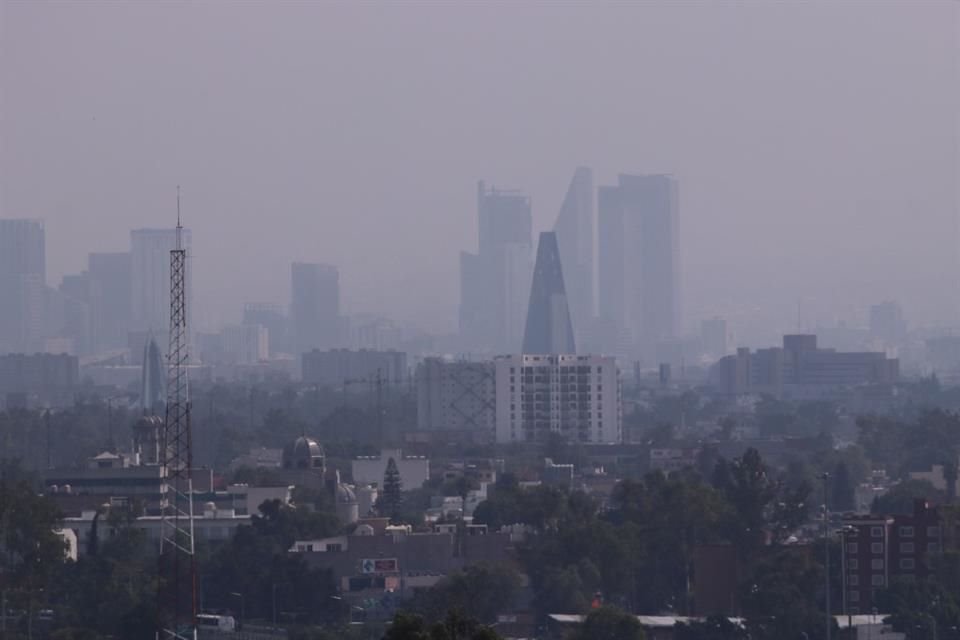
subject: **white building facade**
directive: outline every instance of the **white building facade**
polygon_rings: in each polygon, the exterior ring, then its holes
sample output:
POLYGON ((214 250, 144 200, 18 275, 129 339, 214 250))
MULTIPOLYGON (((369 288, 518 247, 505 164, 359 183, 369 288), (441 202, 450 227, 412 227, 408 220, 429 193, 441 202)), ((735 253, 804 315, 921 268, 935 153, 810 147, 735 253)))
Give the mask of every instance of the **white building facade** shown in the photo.
POLYGON ((596 443, 618 443, 622 441, 622 394, 619 371, 614 357, 590 355, 554 355, 520 354, 495 358, 496 412, 496 441, 500 443, 521 442, 544 442, 551 433, 557 433, 571 442, 596 443))

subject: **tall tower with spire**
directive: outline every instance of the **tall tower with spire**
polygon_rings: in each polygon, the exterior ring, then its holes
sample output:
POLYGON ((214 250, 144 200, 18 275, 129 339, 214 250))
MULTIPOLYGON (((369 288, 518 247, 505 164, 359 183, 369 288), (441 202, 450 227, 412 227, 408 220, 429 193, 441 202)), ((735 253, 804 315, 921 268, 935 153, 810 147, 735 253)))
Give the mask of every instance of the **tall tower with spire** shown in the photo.
POLYGON ((522 352, 532 354, 573 354, 576 350, 556 233, 543 231, 540 235, 530 294, 522 352))
POLYGON ((158 616, 158 639, 196 640, 196 558, 195 553, 192 473, 192 452, 189 391, 187 371, 188 351, 186 292, 186 251, 183 246, 179 191, 178 187, 177 206, 176 248, 170 251, 170 315, 166 411, 160 453, 165 479, 161 501, 162 513, 160 544, 160 562, 158 616))

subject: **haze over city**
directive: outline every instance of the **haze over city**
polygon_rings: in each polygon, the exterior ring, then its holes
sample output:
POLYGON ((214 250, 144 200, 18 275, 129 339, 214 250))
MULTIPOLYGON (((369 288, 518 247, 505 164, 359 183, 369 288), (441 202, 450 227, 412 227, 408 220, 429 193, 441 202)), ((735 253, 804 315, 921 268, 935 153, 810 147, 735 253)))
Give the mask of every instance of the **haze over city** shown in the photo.
POLYGON ((375 311, 438 333, 457 331, 458 252, 476 249, 476 180, 530 194, 535 231, 551 229, 574 167, 591 166, 596 185, 613 184, 618 173, 672 173, 678 181, 684 329, 714 314, 726 315, 747 342, 763 343, 796 326, 799 300, 812 325, 863 322, 863 308, 880 299, 897 299, 915 324, 942 326, 957 322, 958 3, 911 2, 547 4, 139 3, 3 3, 0 217, 37 217, 46 221, 49 282, 82 268, 87 252, 126 250, 130 228, 173 226, 176 184, 182 185, 185 220, 194 233, 197 329, 237 321, 244 301, 289 302, 289 261, 327 262, 339 266, 344 307, 350 311, 375 311))
POLYGON ((0 640, 960 640, 960 0, 699 1, 212 0, 56 1, 0 0, 0 640))

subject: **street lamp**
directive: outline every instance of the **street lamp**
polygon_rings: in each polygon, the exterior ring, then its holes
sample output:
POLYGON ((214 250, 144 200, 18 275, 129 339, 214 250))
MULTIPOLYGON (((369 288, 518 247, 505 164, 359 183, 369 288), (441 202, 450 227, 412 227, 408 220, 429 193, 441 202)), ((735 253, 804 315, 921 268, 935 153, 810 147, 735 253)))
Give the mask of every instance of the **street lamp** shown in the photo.
POLYGON ((244 629, 245 611, 245 599, 243 594, 239 592, 231 592, 229 595, 240 599, 241 608, 240 611, 240 629, 244 629))
POLYGON ((830 548, 829 525, 828 491, 830 474, 825 472, 819 476, 823 483, 823 508, 824 530, 825 566, 825 598, 826 620, 826 640, 831 640, 832 632, 831 594, 830 565, 830 548))
POLYGON ((277 599, 277 586, 283 586, 283 584, 273 583, 272 586, 272 596, 271 600, 272 606, 272 617, 273 625, 275 628, 278 624, 277 599))

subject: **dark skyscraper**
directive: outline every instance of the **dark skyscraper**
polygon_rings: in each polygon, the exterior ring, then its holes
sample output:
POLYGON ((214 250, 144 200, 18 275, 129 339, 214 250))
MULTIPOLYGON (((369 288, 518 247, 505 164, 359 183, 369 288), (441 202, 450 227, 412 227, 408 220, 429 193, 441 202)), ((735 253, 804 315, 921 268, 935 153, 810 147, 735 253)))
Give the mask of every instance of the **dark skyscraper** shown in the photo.
POLYGON ((637 355, 645 359, 654 358, 657 344, 676 335, 680 324, 680 295, 678 253, 678 193, 676 179, 667 175, 621 175, 616 187, 601 187, 599 191, 600 316, 613 320, 617 327, 628 330, 637 355))
POLYGON ((291 318, 297 352, 302 353, 315 349, 325 350, 339 347, 341 342, 341 332, 339 274, 337 267, 331 265, 311 263, 293 263, 291 270, 292 295, 291 300, 291 318))
POLYGON ((589 327, 594 315, 593 256, 594 225, 593 188, 592 169, 580 167, 575 171, 554 226, 559 247, 560 259, 564 268, 565 282, 575 334, 580 335, 589 327))
POLYGON ((43 223, 37 220, 15 219, 2 219, 0 223, 0 352, 30 352, 43 350, 46 283, 45 256, 45 232, 43 223))
POLYGON ((478 183, 478 232, 479 240, 477 253, 461 252, 461 289, 460 322, 461 335, 470 348, 498 352, 512 352, 520 347, 531 272, 532 222, 530 197, 517 192, 489 188, 482 181, 478 183))
MULTIPOLYGON (((168 330, 170 310, 170 251, 177 247, 177 233, 175 229, 140 229, 131 231, 131 324, 135 330, 152 331, 159 336, 168 330)), ((187 326, 192 328, 192 270, 188 270, 186 283, 187 326)), ((181 234, 183 247, 192 255, 192 235, 189 229, 184 229, 181 234)))
POLYGON ((556 233, 543 231, 540 235, 530 294, 527 317, 522 349, 524 354, 575 354, 575 343, 568 305, 560 254, 556 233))
POLYGON ((90 253, 88 259, 88 274, 90 285, 90 308, 92 341, 94 350, 121 348, 127 345, 127 333, 130 327, 131 296, 131 253, 90 253))
POLYGON ((624 212, 622 204, 622 192, 618 186, 603 186, 598 188, 598 287, 599 317, 619 330, 624 329, 627 325, 627 319, 625 299, 626 287, 625 239, 623 234, 624 224, 624 212))

